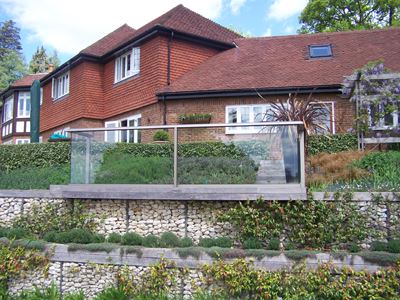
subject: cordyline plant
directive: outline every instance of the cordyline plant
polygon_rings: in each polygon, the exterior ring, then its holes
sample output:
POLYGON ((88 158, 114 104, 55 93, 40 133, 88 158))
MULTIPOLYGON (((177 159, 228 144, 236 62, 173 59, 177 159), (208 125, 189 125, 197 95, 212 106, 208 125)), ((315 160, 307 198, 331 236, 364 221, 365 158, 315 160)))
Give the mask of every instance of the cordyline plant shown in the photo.
MULTIPOLYGON (((289 94, 289 97, 285 100, 279 100, 276 102, 270 104, 270 109, 266 112, 265 119, 273 120, 278 122, 297 121, 303 122, 306 135, 315 134, 322 131, 329 131, 329 128, 322 121, 330 121, 330 115, 327 116, 328 107, 324 103, 320 103, 315 100, 311 94, 305 99, 298 99, 297 94, 289 94)), ((262 98, 267 101, 267 100, 259 94, 258 95, 262 98)))

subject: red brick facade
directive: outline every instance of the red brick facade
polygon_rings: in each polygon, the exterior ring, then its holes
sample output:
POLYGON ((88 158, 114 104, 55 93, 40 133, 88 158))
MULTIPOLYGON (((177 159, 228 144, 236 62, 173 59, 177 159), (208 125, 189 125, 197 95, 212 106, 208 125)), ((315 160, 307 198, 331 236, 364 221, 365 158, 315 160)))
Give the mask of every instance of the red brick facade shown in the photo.
MULTIPOLYGON (((151 104, 157 103, 156 91, 167 84, 168 58, 168 37, 158 36, 141 45, 140 73, 114 84, 115 68, 115 59, 111 59, 103 65, 98 63, 90 62, 84 62, 70 69, 70 90, 68 95, 54 101, 51 96, 52 81, 48 81, 44 86, 44 99, 41 111, 41 132, 46 136, 59 129, 67 127, 76 128, 78 124, 85 126, 95 123, 99 126, 103 126, 102 121, 121 119, 124 114, 130 115, 135 114, 137 110, 144 110, 151 104), (97 122, 74 122, 81 119, 89 119, 100 120, 97 122)), ((172 82, 219 51, 212 48, 180 40, 173 40, 170 44, 171 52, 170 78, 172 82)), ((161 111, 152 113, 144 124, 163 124, 161 111)))

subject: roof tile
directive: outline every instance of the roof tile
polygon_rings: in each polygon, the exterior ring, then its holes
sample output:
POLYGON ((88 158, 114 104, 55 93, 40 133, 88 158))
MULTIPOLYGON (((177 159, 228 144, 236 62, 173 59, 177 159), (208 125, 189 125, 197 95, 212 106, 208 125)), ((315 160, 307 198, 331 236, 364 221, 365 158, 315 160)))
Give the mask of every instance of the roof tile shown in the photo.
POLYGON ((320 86, 341 85, 344 76, 352 74, 355 69, 362 67, 370 61, 383 59, 386 67, 396 70, 400 70, 400 27, 387 29, 299 35, 257 38, 245 38, 234 40, 238 47, 223 52, 211 58, 178 79, 169 86, 164 88, 161 92, 185 92, 231 90, 261 88, 311 87, 320 86), (310 59, 308 55, 308 46, 314 44, 331 44, 333 54, 332 58, 310 59))

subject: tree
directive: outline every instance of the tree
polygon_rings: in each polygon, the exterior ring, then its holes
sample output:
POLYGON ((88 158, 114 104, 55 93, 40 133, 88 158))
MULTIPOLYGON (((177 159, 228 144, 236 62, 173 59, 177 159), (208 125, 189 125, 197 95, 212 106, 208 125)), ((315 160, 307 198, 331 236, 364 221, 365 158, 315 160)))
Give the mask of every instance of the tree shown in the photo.
POLYGON ((21 54, 13 50, 9 50, 4 52, 3 56, 0 60, 0 91, 7 88, 11 83, 17 80, 26 74, 26 66, 23 59, 21 54))
POLYGON ((4 22, 0 22, 0 59, 5 55, 8 50, 15 51, 19 53, 21 53, 22 48, 20 40, 20 33, 19 35, 20 29, 14 24, 16 23, 11 20, 9 20, 4 22))
POLYGON ((42 46, 38 47, 36 51, 33 55, 31 60, 29 64, 29 72, 32 73, 44 73, 48 71, 49 67, 50 63, 51 64, 55 67, 59 66, 59 61, 58 56, 56 51, 54 51, 52 56, 48 56, 47 52, 46 54, 46 49, 42 46))
POLYGON ((308 33, 332 31, 339 31, 380 28, 390 26, 400 26, 400 0, 310 0, 302 12, 299 18, 301 26, 299 33, 308 33))

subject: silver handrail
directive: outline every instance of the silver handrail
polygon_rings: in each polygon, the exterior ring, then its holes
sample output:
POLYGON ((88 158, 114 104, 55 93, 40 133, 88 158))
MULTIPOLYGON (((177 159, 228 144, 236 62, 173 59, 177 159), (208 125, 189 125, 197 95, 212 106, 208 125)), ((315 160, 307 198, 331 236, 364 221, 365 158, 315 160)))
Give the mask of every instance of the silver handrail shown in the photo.
POLYGON ((268 126, 272 127, 277 126, 303 125, 303 122, 299 121, 289 121, 285 122, 268 122, 246 123, 216 123, 208 124, 210 123, 204 124, 190 124, 162 125, 143 126, 123 127, 119 127, 105 128, 107 127, 99 128, 87 128, 69 129, 64 130, 72 133, 84 132, 91 131, 89 132, 102 131, 129 130, 137 130, 156 129, 193 128, 204 128, 227 127, 238 127, 261 126, 268 126))

